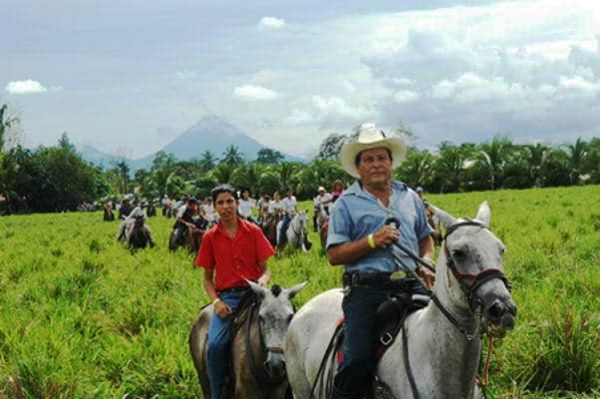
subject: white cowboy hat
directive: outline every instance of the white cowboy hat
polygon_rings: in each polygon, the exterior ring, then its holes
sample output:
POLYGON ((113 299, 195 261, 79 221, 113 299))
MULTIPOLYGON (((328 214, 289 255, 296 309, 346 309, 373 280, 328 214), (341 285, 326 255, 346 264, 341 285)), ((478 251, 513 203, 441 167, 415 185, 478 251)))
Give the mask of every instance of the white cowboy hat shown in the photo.
POLYGON ((403 140, 396 137, 386 137, 384 132, 376 128, 374 124, 362 124, 354 130, 358 133, 358 137, 354 140, 348 141, 342 146, 339 157, 344 170, 353 177, 360 178, 355 163, 356 156, 361 152, 368 149, 383 147, 389 149, 392 155, 392 169, 396 168, 404 161, 407 151, 407 147, 403 140))
POLYGON ((318 192, 322 191, 326 191, 324 187, 323 186, 319 186, 318 191, 318 192))

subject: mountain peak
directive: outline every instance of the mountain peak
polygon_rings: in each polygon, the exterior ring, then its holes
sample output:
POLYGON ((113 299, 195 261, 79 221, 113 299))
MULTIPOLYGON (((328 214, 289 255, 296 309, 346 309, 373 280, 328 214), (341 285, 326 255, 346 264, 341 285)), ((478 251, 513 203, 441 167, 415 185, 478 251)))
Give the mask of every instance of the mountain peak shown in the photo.
POLYGON ((225 120, 216 115, 212 114, 202 118, 183 133, 179 136, 182 136, 189 132, 197 133, 204 132, 217 132, 220 134, 228 134, 234 136, 238 135, 243 133, 239 131, 236 127, 232 125, 225 120))

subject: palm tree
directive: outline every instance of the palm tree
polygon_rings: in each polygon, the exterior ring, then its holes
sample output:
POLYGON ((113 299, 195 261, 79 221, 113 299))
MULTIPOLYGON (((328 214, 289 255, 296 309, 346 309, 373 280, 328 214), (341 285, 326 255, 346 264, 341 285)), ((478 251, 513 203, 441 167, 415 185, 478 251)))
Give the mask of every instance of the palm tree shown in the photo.
POLYGON ((127 193, 129 179, 129 175, 130 169, 128 164, 126 160, 123 159, 117 163, 115 167, 121 179, 122 185, 122 193, 125 194, 127 193))
POLYGON ((223 154, 222 161, 219 163, 224 164, 230 164, 235 165, 243 163, 244 159, 242 154, 237 146, 231 145, 226 148, 223 154))
POLYGON ((543 181, 544 177, 542 173, 542 166, 546 157, 546 153, 549 148, 539 142, 534 145, 527 145, 526 147, 529 152, 528 163, 528 167, 529 175, 534 186, 538 187, 543 185, 543 181))
POLYGON ((506 156, 513 144, 506 138, 495 136, 490 143, 484 143, 480 145, 480 151, 481 159, 488 169, 490 178, 490 186, 491 190, 495 190, 500 183, 504 172, 504 168, 506 161, 506 156))
POLYGON ((570 157, 569 164, 571 170, 570 175, 571 184, 575 184, 578 182, 581 172, 584 160, 587 153, 587 143, 580 138, 578 138, 574 144, 567 147, 569 152, 570 157))
POLYGON ((209 150, 206 150, 202 155, 200 161, 199 161, 202 172, 207 172, 213 169, 216 165, 218 160, 217 159, 209 150))
POLYGON ((418 150, 416 149, 409 152, 406 159, 398 169, 395 174, 397 178, 407 184, 411 187, 415 187, 420 185, 427 186, 432 177, 432 172, 434 159, 431 153, 427 150, 418 150))

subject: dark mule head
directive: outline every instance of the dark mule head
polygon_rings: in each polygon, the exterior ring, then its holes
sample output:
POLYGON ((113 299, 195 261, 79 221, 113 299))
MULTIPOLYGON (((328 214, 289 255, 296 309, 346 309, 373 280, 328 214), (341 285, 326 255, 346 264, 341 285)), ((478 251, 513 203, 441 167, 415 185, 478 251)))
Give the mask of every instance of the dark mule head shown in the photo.
POLYGON ((451 273, 447 273, 450 277, 447 282, 449 288, 459 287, 463 301, 474 312, 482 311, 483 320, 489 334, 496 337, 503 336, 506 332, 514 327, 517 309, 510 292, 508 282, 504 275, 503 263, 504 245, 489 229, 491 214, 489 205, 485 202, 480 205, 478 213, 474 220, 464 219, 456 219, 444 211, 434 208, 435 213, 446 227, 446 236, 443 249, 446 257, 446 265, 451 273))
POLYGON ((267 358, 263 366, 269 377, 275 379, 283 376, 286 372, 285 365, 285 357, 283 351, 287 330, 295 311, 294 307, 291 300, 299 291, 303 289, 307 282, 296 285, 289 289, 283 289, 276 285, 269 289, 263 288, 253 282, 249 282, 252 289, 261 299, 261 304, 258 314, 261 337, 264 348, 267 353, 267 358))

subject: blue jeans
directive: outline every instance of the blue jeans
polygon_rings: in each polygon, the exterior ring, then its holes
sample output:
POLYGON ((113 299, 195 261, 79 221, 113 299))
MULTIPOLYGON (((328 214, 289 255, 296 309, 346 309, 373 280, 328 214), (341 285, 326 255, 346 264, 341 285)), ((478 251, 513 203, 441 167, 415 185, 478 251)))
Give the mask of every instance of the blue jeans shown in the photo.
POLYGON ((286 233, 291 220, 290 216, 286 213, 283 217, 283 221, 280 232, 280 245, 283 245, 287 243, 287 235, 286 233))
MULTIPOLYGON (((228 356, 231 342, 230 325, 233 316, 229 316, 223 319, 219 317, 216 313, 213 313, 209 327, 207 341, 207 356, 208 376, 210 381, 211 395, 211 399, 220 399, 222 387, 227 367, 230 367, 228 356)), ((242 298, 246 294, 243 292, 234 292, 228 293, 227 292, 219 294, 220 299, 229 306, 233 311, 237 308, 242 298)))
POLYGON ((377 331, 377 316, 376 312, 379 305, 386 300, 389 294, 397 294, 405 292, 426 293, 418 283, 411 279, 404 279, 390 284, 377 286, 354 286, 344 298, 342 305, 345 318, 345 332, 343 344, 343 361, 339 368, 334 380, 335 389, 345 397, 350 398, 362 398, 372 378, 375 368, 375 360, 374 356, 377 331))

